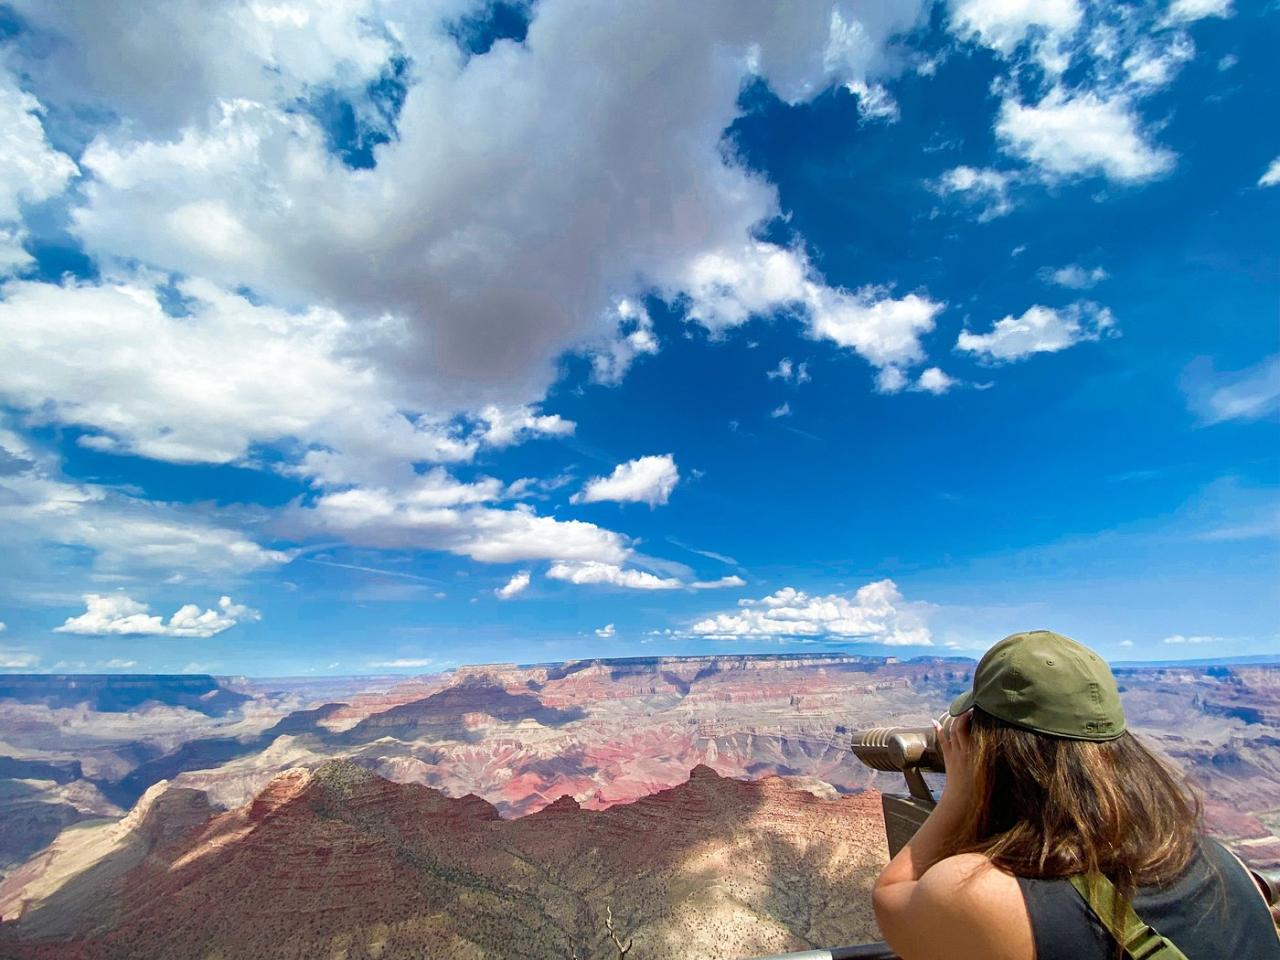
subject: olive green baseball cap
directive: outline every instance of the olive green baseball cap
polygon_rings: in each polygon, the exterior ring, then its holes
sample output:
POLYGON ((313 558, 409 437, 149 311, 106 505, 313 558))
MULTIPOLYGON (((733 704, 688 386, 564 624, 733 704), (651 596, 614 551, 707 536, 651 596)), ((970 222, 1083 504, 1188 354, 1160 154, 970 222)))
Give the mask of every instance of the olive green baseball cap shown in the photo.
POLYGON ((972 689, 953 701, 948 711, 955 717, 976 706, 993 716, 1014 725, 1040 733, 1081 740, 1106 741, 1119 737, 1126 729, 1117 683, 1107 663, 1090 649, 1062 635, 1044 629, 1010 635, 990 648, 975 668, 972 689))

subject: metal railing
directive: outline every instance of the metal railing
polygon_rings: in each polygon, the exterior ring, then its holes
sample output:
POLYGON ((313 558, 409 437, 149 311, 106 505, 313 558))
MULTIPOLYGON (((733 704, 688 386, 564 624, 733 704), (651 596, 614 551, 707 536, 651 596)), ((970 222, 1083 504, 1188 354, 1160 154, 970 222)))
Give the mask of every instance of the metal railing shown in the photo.
POLYGON ((757 958, 757 960, 901 960, 882 940, 871 943, 826 949, 816 949, 757 958))

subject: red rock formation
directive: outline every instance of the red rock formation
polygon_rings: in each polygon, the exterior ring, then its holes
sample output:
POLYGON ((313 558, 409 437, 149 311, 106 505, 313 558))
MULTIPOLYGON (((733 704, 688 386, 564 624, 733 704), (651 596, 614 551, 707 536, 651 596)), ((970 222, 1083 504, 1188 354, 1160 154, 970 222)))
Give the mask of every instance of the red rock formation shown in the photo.
POLYGON ((70 943, 26 940, 44 910, 66 908, 68 900, 35 904, 8 935, 4 951, 27 958, 116 958, 213 955, 224 957, 311 957, 330 954, 438 957, 556 957, 601 955, 607 906, 645 957, 732 956, 869 938, 868 885, 884 858, 878 800, 874 794, 824 801, 775 777, 754 783, 722 778, 705 765, 695 768, 686 783, 633 803, 594 813, 565 796, 523 820, 501 820, 493 807, 476 797, 453 799, 425 786, 392 783, 343 760, 313 771, 291 771, 277 778, 248 805, 210 819, 105 883, 98 899, 118 904, 109 922, 84 926, 70 943))

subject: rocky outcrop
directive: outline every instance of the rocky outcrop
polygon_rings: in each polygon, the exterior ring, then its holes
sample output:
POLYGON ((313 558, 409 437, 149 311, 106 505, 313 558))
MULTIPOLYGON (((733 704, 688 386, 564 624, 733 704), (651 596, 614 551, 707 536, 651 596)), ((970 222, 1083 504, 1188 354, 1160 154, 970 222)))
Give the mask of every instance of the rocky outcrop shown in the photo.
MULTIPOLYGON (((884 859, 878 798, 872 794, 824 801, 775 777, 754 783, 722 778, 707 766, 696 767, 685 783, 633 803, 593 812, 564 797, 523 820, 501 820, 493 807, 476 797, 451 798, 421 785, 392 783, 347 760, 280 775, 249 803, 163 840, 150 834, 147 856, 97 878, 96 902, 112 904, 112 915, 77 924, 73 942, 51 943, 42 915, 54 906, 55 893, 7 929, 7 952, 26 957, 119 958, 169 956, 261 957, 376 956, 526 958, 604 955, 606 908, 636 945, 636 954, 650 958, 732 957, 870 938, 869 883, 884 859)), ((56 902, 63 911, 88 902, 89 879, 75 878, 81 898, 56 902)), ((139 830, 156 816, 163 792, 132 823, 139 830)))

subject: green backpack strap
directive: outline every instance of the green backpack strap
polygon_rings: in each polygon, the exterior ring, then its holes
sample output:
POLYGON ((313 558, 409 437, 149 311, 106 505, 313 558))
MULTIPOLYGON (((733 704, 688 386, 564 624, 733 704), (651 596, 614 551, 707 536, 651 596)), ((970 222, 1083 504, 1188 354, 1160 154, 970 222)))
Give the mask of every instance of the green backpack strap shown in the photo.
POLYGON ((1125 904, 1117 923, 1114 907, 1117 893, 1113 884, 1104 875, 1096 874, 1070 876, 1070 883, 1081 895, 1094 913, 1132 960, 1189 960, 1181 950, 1140 918, 1129 904, 1125 904))

